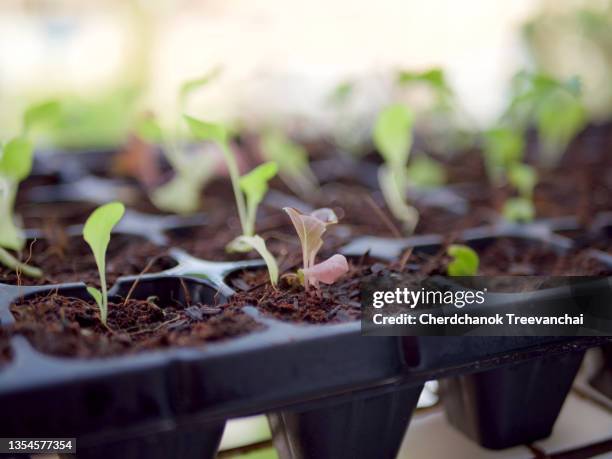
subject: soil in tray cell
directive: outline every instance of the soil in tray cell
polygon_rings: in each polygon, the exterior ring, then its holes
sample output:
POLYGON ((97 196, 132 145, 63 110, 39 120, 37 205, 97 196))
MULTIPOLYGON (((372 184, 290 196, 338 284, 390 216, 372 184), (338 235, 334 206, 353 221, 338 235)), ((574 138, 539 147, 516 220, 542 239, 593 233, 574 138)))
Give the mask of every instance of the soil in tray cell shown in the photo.
POLYGON ((50 291, 47 295, 27 298, 11 306, 16 322, 12 327, 12 332, 24 335, 38 351, 52 355, 68 357, 101 357, 174 347, 196 346, 246 334, 263 327, 236 308, 221 305, 183 304, 175 302, 164 304, 153 298, 145 300, 131 299, 109 303, 108 327, 101 324, 98 307, 94 302, 65 296, 50 291))
MULTIPOLYGON (((20 259, 43 270, 43 278, 31 278, 0 265, 0 283, 27 285, 42 285, 73 282, 84 282, 90 285, 99 285, 99 277, 96 264, 90 248, 81 237, 68 237, 60 233, 51 238, 29 241, 24 250, 20 259)), ((119 276, 136 275, 144 272, 149 273, 159 272, 175 266, 176 262, 168 256, 166 250, 135 236, 113 235, 107 253, 107 262, 106 271, 107 281, 111 286, 119 276)))
MULTIPOLYGON (((277 290, 270 285, 267 270, 262 268, 241 270, 230 276, 226 282, 238 292, 228 301, 236 306, 254 305, 263 313, 281 320, 300 323, 338 323, 359 320, 361 316, 360 292, 362 282, 371 280, 375 277, 388 277, 393 273, 401 272, 414 274, 415 288, 423 287, 422 278, 436 274, 446 275, 448 263, 452 260, 446 253, 446 245, 433 252, 425 252, 418 249, 408 249, 398 261, 389 264, 373 261, 366 257, 349 259, 349 272, 332 285, 321 285, 320 292, 312 289, 307 293, 302 286, 297 284, 292 276, 282 276, 277 290)), ((477 249, 481 261, 479 276, 589 276, 612 275, 612 268, 592 258, 588 251, 581 250, 561 254, 545 243, 515 238, 499 238, 477 249)), ((519 284, 515 281, 508 284, 500 283, 499 290, 517 291, 529 288, 529 284, 519 284)), ((540 281, 537 286, 542 286, 540 281)))

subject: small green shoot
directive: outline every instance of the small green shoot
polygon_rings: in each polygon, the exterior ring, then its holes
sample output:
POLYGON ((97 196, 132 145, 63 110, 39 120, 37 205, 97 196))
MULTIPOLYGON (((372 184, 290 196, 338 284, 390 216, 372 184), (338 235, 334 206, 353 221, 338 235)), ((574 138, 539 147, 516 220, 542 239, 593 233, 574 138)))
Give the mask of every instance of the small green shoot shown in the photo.
POLYGON ((0 151, 0 263, 13 270, 34 278, 43 276, 41 270, 21 262, 7 251, 10 250, 19 251, 24 248, 25 238, 16 221, 14 214, 14 209, 19 183, 27 178, 31 171, 33 159, 33 148, 30 142, 24 138, 20 137, 10 140, 0 151))
POLYGON ((278 173, 278 165, 274 162, 267 162, 256 167, 248 173, 239 178, 240 187, 246 199, 246 217, 244 235, 249 236, 254 235, 255 231, 255 225, 257 209, 268 190, 268 182, 278 173))
POLYGON ((550 167, 556 165, 570 141, 582 130, 587 121, 587 113, 581 98, 581 86, 580 81, 576 76, 563 81, 541 73, 530 73, 522 71, 515 76, 513 82, 513 96, 510 106, 505 115, 507 119, 516 125, 524 129, 530 123, 535 124, 541 145, 541 160, 544 166, 550 167))
POLYGON ((374 129, 373 136, 374 144, 386 163, 379 168, 378 177, 380 186, 389 209, 397 219, 403 223, 405 228, 409 233, 413 232, 418 221, 418 211, 406 203, 406 194, 408 190, 408 180, 407 165, 412 143, 413 114, 404 106, 399 104, 390 106, 382 110, 377 119, 374 129))
POLYGON ((515 130, 505 127, 496 127, 485 132, 483 149, 485 164, 490 181, 497 186, 502 184, 507 170, 515 163, 521 161, 524 155, 525 143, 522 135, 515 130))
MULTIPOLYGON (((178 141, 182 126, 182 119, 178 119, 175 126, 163 127, 151 116, 140 119, 136 124, 135 129, 141 138, 151 143, 161 144, 166 158, 174 170, 174 177, 168 182, 154 190, 151 194, 151 199, 154 205, 161 210, 181 214, 190 214, 196 212, 200 207, 202 191, 215 176, 220 158, 211 151, 200 151, 188 152, 178 141)), ((177 99, 177 107, 178 113, 184 113, 188 100, 195 92, 214 81, 221 73, 220 68, 215 68, 201 77, 186 82, 181 86, 177 99)))
POLYGON ((504 204, 502 210, 502 214, 506 220, 519 223, 527 223, 532 221, 535 217, 535 207, 533 201, 533 195, 535 187, 537 183, 537 171, 532 167, 523 163, 517 163, 509 167, 507 181, 518 191, 518 196, 508 199, 504 204))
POLYGON ((242 231, 242 235, 231 241, 225 249, 231 252, 246 252, 252 249, 257 250, 267 263, 271 281, 279 276, 276 266, 276 262, 272 263, 273 257, 266 247, 264 240, 260 237, 255 235, 255 226, 257 209, 268 190, 268 182, 277 174, 278 166, 273 162, 268 162, 258 166, 247 174, 241 177, 236 159, 230 145, 230 139, 231 135, 229 129, 223 125, 204 121, 185 115, 185 119, 193 135, 200 140, 214 142, 222 151, 227 165, 235 198, 242 231))
POLYGON ((516 188, 520 195, 526 198, 530 198, 533 196, 533 192, 537 183, 538 178, 536 170, 532 167, 523 163, 516 163, 509 168, 508 175, 508 180, 510 184, 516 188))
POLYGON ((278 165, 279 175, 283 181, 292 191, 301 196, 312 196, 317 192, 318 182, 308 163, 308 154, 304 148, 288 139, 284 134, 279 131, 269 130, 264 133, 261 146, 264 157, 269 161, 273 161, 278 165))
POLYGON ((446 173, 443 166, 438 162, 425 155, 419 155, 414 158, 409 165, 407 171, 407 175, 409 182, 418 188, 434 188, 442 186, 446 181, 446 173))
POLYGON ((257 235, 253 236, 240 236, 235 240, 238 245, 249 246, 258 252, 261 256, 266 264, 268 271, 271 283, 273 286, 277 286, 279 275, 279 269, 276 260, 267 249, 264 239, 257 235))
POLYGON ((106 281, 106 252, 110 242, 111 232, 124 215, 125 209, 124 204, 117 202, 113 202, 104 205, 94 210, 85 223, 83 230, 83 237, 92 250, 98 269, 101 287, 101 291, 93 287, 87 287, 87 290, 96 302, 99 308, 101 321, 105 325, 107 324, 108 310, 107 284, 106 281))
POLYGON ((502 209, 502 214, 505 219, 512 222, 523 223, 531 222, 535 217, 535 209, 532 200, 524 197, 519 196, 506 200, 502 209))
POLYGON ((453 259, 448 263, 447 270, 447 274, 450 276, 473 276, 477 275, 480 261, 477 253, 473 249, 468 246, 459 244, 452 244, 447 249, 447 254, 453 259))
POLYGON ((51 125, 51 126, 55 124, 59 121, 61 113, 61 103, 57 100, 50 100, 35 104, 29 107, 24 114, 23 119, 23 136, 28 135, 34 126, 51 125))
POLYGON ((436 101, 436 109, 447 110, 451 108, 454 95, 443 70, 439 68, 433 68, 421 72, 407 71, 400 71, 397 78, 398 84, 402 86, 417 84, 425 85, 431 90, 435 97, 436 101))

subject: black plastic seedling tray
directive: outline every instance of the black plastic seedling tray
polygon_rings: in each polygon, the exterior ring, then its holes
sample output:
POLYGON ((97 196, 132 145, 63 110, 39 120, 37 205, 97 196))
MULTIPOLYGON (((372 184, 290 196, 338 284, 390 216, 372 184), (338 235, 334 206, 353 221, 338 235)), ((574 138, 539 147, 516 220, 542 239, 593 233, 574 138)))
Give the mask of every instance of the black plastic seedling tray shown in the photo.
MULTIPOLYGON (((0 420, 1 430, 7 436, 78 436, 80 457, 118 456, 129 457, 166 457, 169 450, 185 451, 182 457, 214 457, 226 418, 268 412, 281 457, 372 457, 372 445, 377 438, 377 457, 394 457, 425 380, 493 367, 489 371, 459 378, 491 378, 496 372, 519 365, 541 367, 542 349, 562 343, 574 343, 578 350, 598 343, 596 339, 533 337, 362 337, 359 322, 334 325, 296 325, 265 317, 251 306, 244 310, 265 327, 258 332, 197 348, 180 348, 119 357, 85 360, 51 357, 35 351, 23 337, 12 338, 13 361, 0 371, 0 403, 11 416, 0 420)), ((258 262, 224 263, 200 261, 179 250, 171 250, 178 266, 161 274, 141 276, 132 296, 182 299, 186 285, 192 301, 212 302, 215 295, 233 293, 224 281, 233 271, 262 265, 258 262)), ((24 295, 40 295, 55 289, 66 295, 89 298, 82 284, 32 287, 0 286, 0 321, 6 325, 13 320, 8 308, 13 301, 24 295)), ((567 390, 554 400, 554 413, 546 417, 547 429, 530 430, 528 434, 513 436, 511 444, 549 433, 567 390)), ((110 295, 125 296, 136 278, 123 278, 112 288, 110 295)), ((496 447, 500 444, 486 433, 472 435, 487 446, 496 447)), ((474 424, 491 426, 480 406, 476 408, 474 424)), ((407 245, 382 240, 370 249, 378 257, 375 247, 398 245, 397 256, 407 245)), ((435 242, 409 241, 418 250, 433 250, 435 242)), ((163 234, 153 234, 164 225, 148 225, 150 240, 159 241, 163 234)), ((577 367, 574 363, 563 379, 568 390, 577 367)), ((465 235, 472 242, 489 239, 475 231, 465 235)), ((451 423, 457 397, 448 396, 451 423)), ((132 220, 129 216, 121 227, 127 231, 132 220)), ((565 367, 563 360, 553 359, 560 367, 565 367)), ((346 249, 350 252, 365 239, 346 249)), ((487 393, 478 386, 478 393, 487 393)))
MULTIPOLYGON (((0 368, 0 405, 7 414, 0 421, 2 436, 78 437, 78 457, 173 458, 215 457, 226 419, 260 413, 268 414, 277 448, 282 458, 394 458, 425 380, 450 378, 446 388, 447 411, 451 422, 485 446, 498 448, 545 437, 551 430, 581 359, 583 349, 602 344, 606 338, 546 337, 363 337, 358 322, 329 325, 295 325, 264 316, 253 306, 245 309, 263 328, 244 336, 191 348, 177 348, 102 359, 75 359, 52 357, 36 351, 23 336, 12 337, 12 362, 0 368), (529 420, 529 413, 538 413, 542 421, 537 426, 529 420), (558 382, 554 391, 544 384, 553 377, 558 382), (517 402, 530 409, 516 410, 517 402), (522 396, 513 387, 523 390, 522 396)), ((229 296, 233 293, 224 280, 234 271, 262 265, 258 262, 221 263, 199 260, 178 249, 170 250, 178 265, 167 272, 141 276, 131 297, 144 299, 152 295, 181 299, 186 285, 192 300, 211 301, 215 295, 229 296)), ((163 246, 168 231, 180 229, 184 224, 206 224, 205 216, 186 221, 173 217, 148 216, 129 211, 117 229, 119 233, 138 235, 163 246)), ((408 247, 431 252, 443 242, 441 236, 427 236, 400 240, 361 238, 343 249, 346 254, 362 255, 367 249, 376 258, 396 258, 408 247)), ((551 243, 559 250, 568 250, 571 241, 551 235, 548 227, 536 226, 468 230, 462 238, 472 244, 483 244, 499 236, 530 238, 535 243, 551 243)), ((33 287, 0 286, 0 323, 7 326, 13 319, 8 306, 23 295, 40 295, 56 289, 66 295, 89 298, 82 284, 33 287)), ((123 278, 111 289, 111 295, 125 296, 137 278, 123 278)), ((74 196, 73 191, 62 189, 65 197, 74 196)), ((68 232, 75 234, 80 230, 73 226, 68 232)))

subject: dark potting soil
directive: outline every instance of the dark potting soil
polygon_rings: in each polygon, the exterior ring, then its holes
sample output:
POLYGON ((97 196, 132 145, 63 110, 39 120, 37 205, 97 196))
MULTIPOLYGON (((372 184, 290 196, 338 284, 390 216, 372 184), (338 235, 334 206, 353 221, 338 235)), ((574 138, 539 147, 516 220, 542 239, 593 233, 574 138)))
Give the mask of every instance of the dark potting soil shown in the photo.
POLYGON ((69 201, 63 202, 38 203, 31 203, 18 205, 16 211, 23 221, 24 228, 46 229, 51 228, 61 228, 72 225, 83 225, 91 213, 96 209, 97 205, 92 203, 76 201, 69 201))
POLYGON ((493 243, 477 251, 480 258, 479 276, 488 276, 522 275, 527 276, 603 276, 612 275, 612 268, 594 258, 588 249, 578 249, 561 254, 545 244, 541 244, 519 239, 505 238, 500 238, 493 243))
MULTIPOLYGON (((96 263, 89 247, 81 237, 67 237, 61 232, 52 239, 31 240, 26 246, 20 259, 43 270, 43 277, 38 279, 20 275, 14 271, 0 265, 0 283, 4 283, 16 285, 43 285, 73 282, 84 282, 88 285, 99 286, 99 277, 96 263)), ((176 266, 176 262, 167 255, 167 250, 135 236, 115 235, 111 239, 107 253, 106 266, 106 275, 108 284, 112 285, 119 277, 124 276, 159 272, 176 266)))
MULTIPOLYGON (((332 285, 321 285, 318 292, 311 288, 307 293, 301 286, 286 276, 281 277, 278 288, 273 288, 269 282, 268 272, 264 269, 253 269, 245 270, 235 273, 229 280, 230 285, 238 292, 229 299, 229 304, 236 307, 251 305, 256 307, 262 312, 279 320, 302 323, 339 323, 357 320, 361 317, 360 288, 360 282, 373 273, 373 265, 366 261, 349 260, 349 272, 332 285)), ((380 265, 380 269, 385 269, 384 265, 380 265)))
MULTIPOLYGON (((350 259, 349 272, 332 285, 321 285, 320 292, 311 289, 308 293, 290 277, 282 276, 277 290, 270 285, 267 269, 247 269, 237 272, 227 281, 238 292, 229 299, 230 304, 239 307, 250 305, 257 307, 263 313, 281 320, 300 323, 337 323, 358 320, 361 316, 360 292, 362 282, 372 280, 372 277, 388 277, 394 273, 401 272, 414 274, 417 288, 421 288, 424 277, 437 274, 446 275, 448 264, 451 260, 444 246, 434 253, 408 249, 399 260, 387 265, 379 262, 373 262, 366 257, 362 260, 350 259)), ((612 269, 591 257, 588 251, 582 250, 561 254, 545 244, 511 238, 500 238, 477 250, 480 260, 479 276, 589 276, 612 275, 612 269)), ((494 288, 500 291, 522 291, 531 287, 515 281, 501 283, 494 288)), ((536 287, 542 288, 542 283, 537 283, 536 287)))
POLYGON ((172 347, 199 346, 206 343, 243 335, 263 327, 238 309, 224 305, 180 304, 155 304, 155 297, 146 301, 133 299, 109 303, 108 328, 100 322, 98 306, 93 302, 65 296, 52 292, 45 296, 25 299, 11 306, 11 311, 17 321, 11 327, 11 333, 24 335, 34 347, 41 352, 57 356, 89 358, 125 354, 172 347))

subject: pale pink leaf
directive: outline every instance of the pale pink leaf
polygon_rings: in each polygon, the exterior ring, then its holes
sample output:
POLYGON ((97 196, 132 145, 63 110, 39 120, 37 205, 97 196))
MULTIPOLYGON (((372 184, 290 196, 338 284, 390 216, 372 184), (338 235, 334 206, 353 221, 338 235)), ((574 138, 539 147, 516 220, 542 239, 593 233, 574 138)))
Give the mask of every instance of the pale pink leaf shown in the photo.
POLYGON ((319 282, 329 285, 334 283, 339 278, 348 272, 349 268, 346 258, 343 255, 337 254, 328 259, 309 268, 303 269, 305 282, 309 283, 315 287, 318 287, 319 282))

